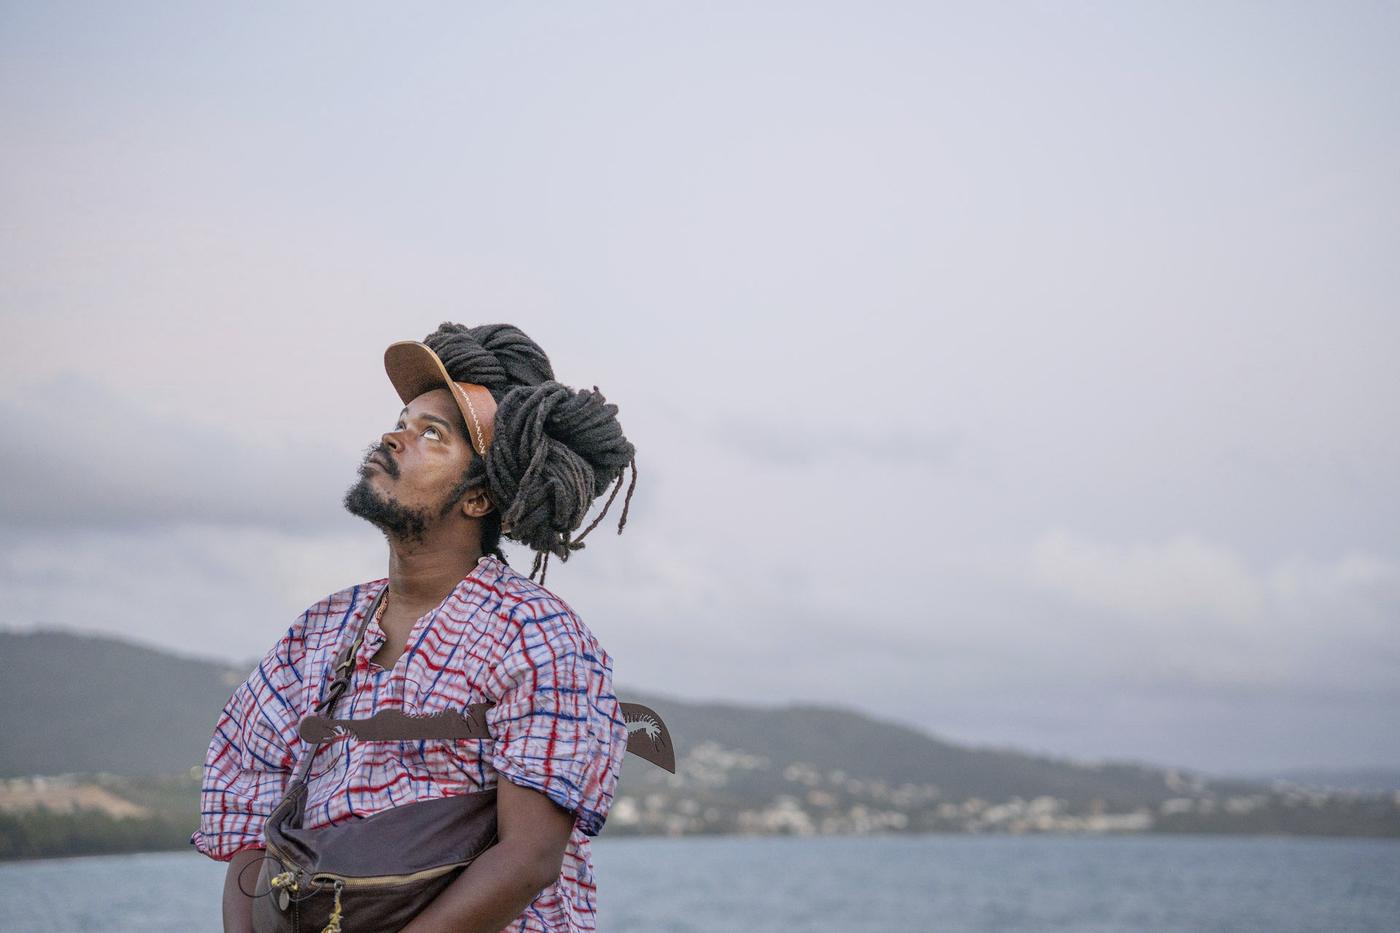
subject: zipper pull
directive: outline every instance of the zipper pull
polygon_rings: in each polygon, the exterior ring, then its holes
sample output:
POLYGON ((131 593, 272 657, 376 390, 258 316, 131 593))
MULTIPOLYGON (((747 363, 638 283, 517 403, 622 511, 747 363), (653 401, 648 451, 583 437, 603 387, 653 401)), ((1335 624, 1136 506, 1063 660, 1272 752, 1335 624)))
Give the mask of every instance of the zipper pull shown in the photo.
POLYGON ((276 875, 270 879, 270 886, 278 891, 278 905, 281 910, 286 911, 290 901, 289 891, 296 891, 298 886, 295 880, 295 872, 289 870, 276 875))
POLYGON ((326 926, 322 929, 321 933, 342 933, 341 922, 342 916, 341 893, 344 883, 342 880, 337 879, 335 883, 335 898, 333 911, 326 926))

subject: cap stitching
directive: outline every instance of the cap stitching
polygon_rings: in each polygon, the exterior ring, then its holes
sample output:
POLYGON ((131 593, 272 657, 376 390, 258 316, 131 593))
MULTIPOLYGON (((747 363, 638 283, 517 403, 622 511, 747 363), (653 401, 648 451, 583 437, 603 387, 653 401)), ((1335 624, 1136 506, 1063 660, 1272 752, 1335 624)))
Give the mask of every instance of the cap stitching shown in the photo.
POLYGON ((453 385, 466 402, 475 430, 475 444, 478 448, 478 452, 485 456, 484 446, 485 447, 484 435, 482 431, 477 413, 469 395, 457 382, 453 381, 453 385))

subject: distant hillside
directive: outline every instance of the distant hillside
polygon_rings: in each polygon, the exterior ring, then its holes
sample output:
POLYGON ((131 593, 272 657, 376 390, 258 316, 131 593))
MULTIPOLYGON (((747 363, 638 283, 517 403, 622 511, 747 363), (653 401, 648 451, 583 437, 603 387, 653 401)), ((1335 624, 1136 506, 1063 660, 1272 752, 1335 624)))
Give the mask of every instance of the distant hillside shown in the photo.
MULTIPOLYGON (((838 707, 806 704, 771 707, 696 703, 642 696, 634 699, 660 711, 680 744, 689 736, 692 751, 700 738, 714 746, 763 756, 769 763, 765 768, 739 769, 728 776, 725 786, 737 794, 761 796, 792 790, 788 770, 795 767, 881 780, 889 784, 934 785, 942 799, 961 800, 977 797, 987 800, 1054 796, 1077 808, 1094 802, 1113 811, 1145 805, 1204 784, 1204 779, 1180 772, 1122 764, 1093 765, 1002 750, 983 750, 947 742, 911 728, 838 707)), ((628 762, 627 778, 639 777, 649 783, 663 783, 669 776, 628 762)), ((1245 782, 1211 782, 1221 791, 1259 789, 1245 782)))
MULTIPOLYGON (((1400 793, 1365 794, 1285 783, 1231 779, 1128 763, 1092 763, 955 744, 917 730, 838 707, 808 704, 765 707, 687 701, 616 686, 621 698, 657 709, 669 727, 678 753, 674 776, 630 755, 624 763, 607 829, 611 834, 954 832, 1185 832, 1400 836, 1400 793)), ((56 631, 0 632, 0 650, 9 674, 0 684, 0 779, 0 818, 0 859, 183 847, 198 818, 199 771, 217 716, 236 686, 254 670, 257 660, 232 666, 174 655, 121 640, 56 631), (70 801, 107 801, 89 816, 61 812, 70 801), (122 819, 112 795, 150 813, 145 819, 122 819), (37 782, 17 780, 28 775, 64 776, 37 782), (47 800, 52 812, 33 809, 36 800, 47 800)))
POLYGON ((181 773, 202 762, 218 716, 236 686, 254 670, 256 659, 240 669, 216 662, 182 657, 116 638, 51 630, 31 632, 0 632, 0 658, 4 658, 5 674, 0 683, 0 777, 80 771, 128 775, 181 773))
MULTIPOLYGON (((0 632, 0 657, 5 657, 9 675, 0 681, 0 777, 101 771, 126 776, 183 773, 202 762, 217 716, 233 691, 256 667, 256 659, 238 667, 180 656, 109 637, 43 630, 29 633, 0 632)), ((899 783, 934 783, 945 798, 981 797, 992 800, 1052 795, 1078 806, 1097 799, 1113 809, 1148 803, 1172 792, 1164 772, 1126 764, 1094 766, 1006 751, 986 751, 956 745, 903 726, 877 720, 849 709, 811 705, 768 707, 698 703, 642 694, 617 686, 622 698, 652 706, 663 715, 683 755, 701 741, 768 756, 772 767, 735 776, 730 787, 765 797, 788 785, 781 773, 794 762, 899 783)), ((668 776, 657 768, 639 763, 632 769, 656 782, 668 776)))
POLYGON ((1300 768, 1268 772, 1260 772, 1232 775, 1236 779, 1261 783, 1285 782, 1322 789, 1336 791, 1379 794, 1400 792, 1400 769, 1390 768, 1368 768, 1346 769, 1324 768, 1300 768))

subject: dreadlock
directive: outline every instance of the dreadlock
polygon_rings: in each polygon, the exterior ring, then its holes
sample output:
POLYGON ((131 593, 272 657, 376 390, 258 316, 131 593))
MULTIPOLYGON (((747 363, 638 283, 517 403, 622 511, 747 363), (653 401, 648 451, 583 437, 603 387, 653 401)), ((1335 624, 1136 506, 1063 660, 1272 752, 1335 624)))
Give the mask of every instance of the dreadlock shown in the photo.
POLYGON ((598 388, 576 391, 556 381, 549 359, 540 347, 513 324, 492 324, 470 327, 445 321, 423 341, 438 355, 453 380, 485 385, 497 403, 492 444, 485 459, 474 453, 468 469, 448 501, 455 502, 468 491, 484 484, 495 509, 482 519, 482 550, 507 563, 499 543, 502 534, 536 552, 529 578, 539 572, 542 585, 551 553, 566 563, 572 551, 583 549, 583 538, 603 519, 621 487, 623 473, 630 465, 632 474, 617 531, 622 532, 636 481, 635 447, 623 436, 615 404, 608 403, 598 388), (612 484, 613 490, 601 512, 581 535, 570 537, 584 520, 590 504, 612 484))

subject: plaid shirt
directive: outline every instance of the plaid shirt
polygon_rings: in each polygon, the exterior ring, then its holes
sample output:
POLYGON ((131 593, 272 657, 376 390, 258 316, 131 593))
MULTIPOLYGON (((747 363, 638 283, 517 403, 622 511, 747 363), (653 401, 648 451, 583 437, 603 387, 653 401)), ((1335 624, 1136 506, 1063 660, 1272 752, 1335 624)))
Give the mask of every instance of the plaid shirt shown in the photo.
MULTIPOLYGON (((612 659, 566 603, 495 557, 484 556, 439 607, 416 622, 402 655, 389 671, 371 661, 387 637, 375 619, 368 623, 348 687, 333 711, 335 718, 366 718, 386 708, 422 716, 494 700, 486 716, 494 740, 362 741, 349 734, 324 742, 309 770, 305 828, 318 828, 414 802, 493 788, 499 775, 543 793, 576 816, 560 874, 506 930, 510 933, 557 933, 596 930, 595 888, 589 840, 603 828, 626 751, 627 730, 612 684, 612 659)), ((244 848, 264 848, 263 824, 284 794, 304 747, 297 726, 325 695, 335 654, 348 641, 387 577, 341 590, 305 610, 234 693, 217 721, 204 765, 200 825, 189 841, 200 852, 222 862, 244 848)))

